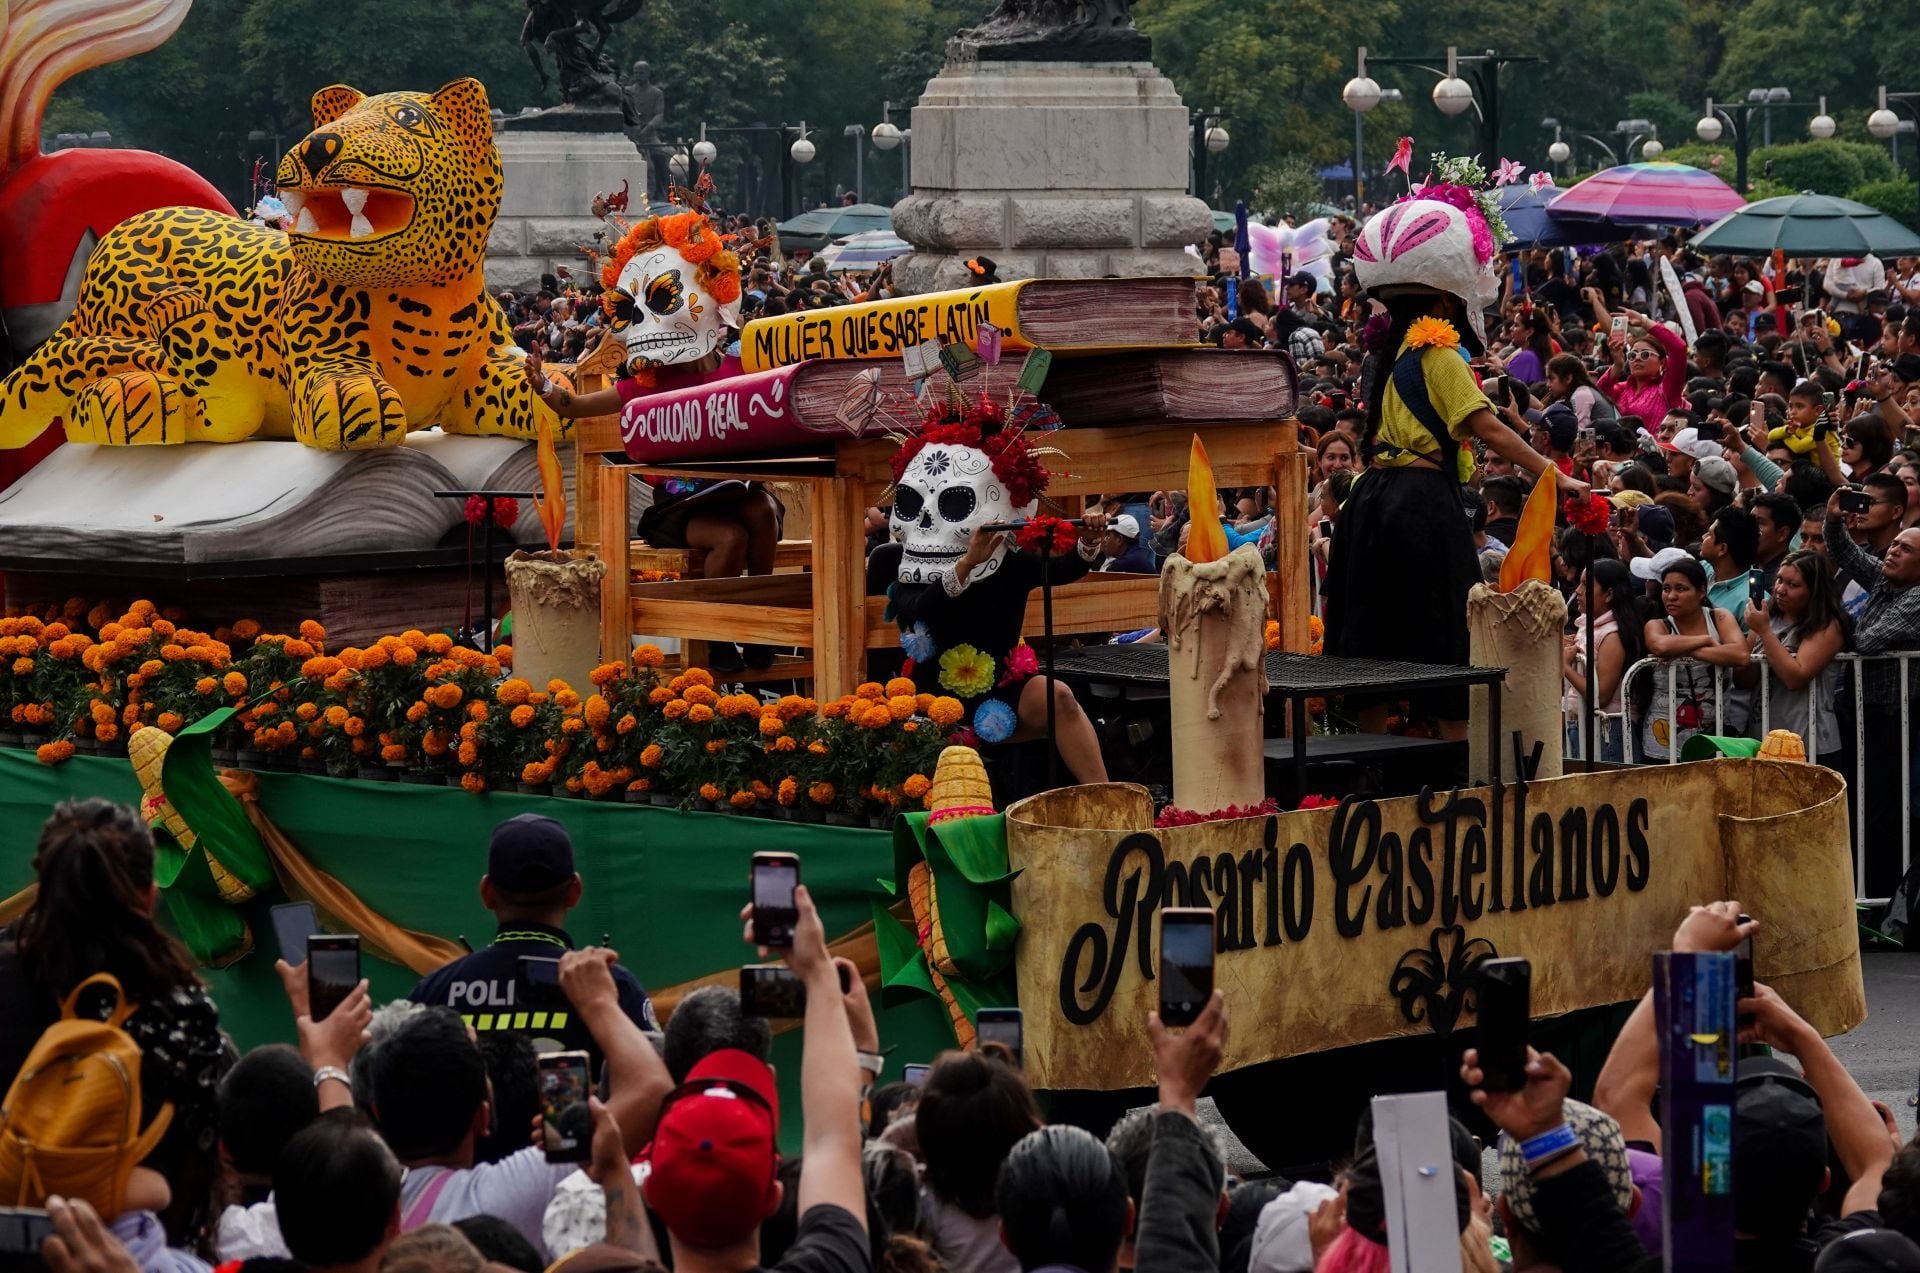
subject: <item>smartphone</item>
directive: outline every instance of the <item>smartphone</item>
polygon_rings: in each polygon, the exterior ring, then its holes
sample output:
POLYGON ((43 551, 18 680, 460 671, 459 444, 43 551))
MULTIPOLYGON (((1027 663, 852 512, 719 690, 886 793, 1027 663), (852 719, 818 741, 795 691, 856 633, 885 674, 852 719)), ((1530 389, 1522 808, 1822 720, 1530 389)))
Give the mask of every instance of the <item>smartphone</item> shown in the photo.
POLYGON ((1215 916, 1211 908, 1166 908, 1161 911, 1159 963, 1160 980, 1159 1011, 1163 1025, 1173 1027, 1190 1025, 1205 1008, 1214 988, 1215 916))
POLYGON ((309 1004, 309 1014, 314 1021, 322 1020, 344 1001, 361 980, 360 963, 360 937, 356 934, 315 934, 309 935, 306 941, 306 958, 309 1004))
POLYGON ((272 906, 270 913, 271 921, 276 937, 280 957, 291 966, 297 966, 306 959, 307 938, 320 932, 315 909, 311 902, 296 902, 272 906))
POLYGON ((1837 502, 1842 512, 1858 515, 1864 515, 1870 512, 1873 503, 1872 496, 1864 490, 1844 489, 1838 493, 1837 502))
POLYGON ((1576 436, 1578 444, 1585 446, 1590 446, 1594 444, 1596 439, 1595 430, 1591 427, 1583 426, 1578 428, 1576 436))
POLYGON ((1531 963, 1525 958, 1488 959, 1479 965, 1477 999, 1479 1066, 1485 1076, 1481 1087, 1489 1091, 1519 1091, 1525 1086, 1530 1010, 1531 963))
POLYGON ((1709 420, 1702 420, 1695 428, 1697 438, 1701 440, 1718 441, 1722 439, 1724 432, 1724 425, 1721 421, 1709 420))
POLYGON ((1836 396, 1831 392, 1823 392, 1823 403, 1826 410, 1831 411, 1836 401, 1836 396))
POLYGON ((1767 597, 1767 591, 1765 587, 1765 570, 1757 566, 1749 569, 1749 589, 1751 602, 1754 606, 1764 608, 1767 597))
MULTIPOLYGON (((1752 938, 1750 934, 1741 940, 1734 949, 1735 961, 1735 988, 1736 1000, 1752 998, 1755 994, 1752 938)), ((1742 1026, 1751 1024, 1754 1018, 1752 1013, 1739 1013, 1735 1024, 1742 1026)), ((1743 925, 1751 922, 1751 917, 1743 913, 1738 918, 1738 922, 1743 925)))
POLYGON ((920 1088, 924 1085, 931 1068, 930 1064, 908 1064, 903 1067, 903 1081, 913 1088, 920 1088))
POLYGON ((1016 1066, 1024 1066, 1022 1012, 1017 1008, 997 1008, 981 1007, 976 1014, 977 1041, 981 1045, 993 1043, 1003 1045, 1012 1053, 1016 1066))
POLYGON ((1628 330, 1629 324, 1628 318, 1624 315, 1614 315, 1611 319, 1611 332, 1624 334, 1628 330))
POLYGON ((27 1273, 47 1268, 40 1254, 41 1244, 54 1231, 48 1211, 35 1208, 0 1208, 0 1269, 10 1273, 27 1273))
POLYGON ((792 853, 767 852, 753 854, 751 866, 751 888, 753 939, 756 945, 769 948, 791 947, 798 916, 795 891, 799 882, 799 858, 792 853))
POLYGON ((806 984, 783 964, 743 966, 740 971, 740 995, 743 1013, 750 1016, 779 1019, 804 1017, 806 1002, 806 984))
POLYGON ((518 981, 523 990, 522 998, 528 1003, 553 1003, 563 998, 559 980, 559 959, 555 957, 520 956, 518 960, 518 981))
POLYGON ((584 1050, 544 1053, 537 1058, 538 1082, 542 1123, 542 1139, 546 1160, 551 1163, 581 1162, 589 1160, 592 1140, 592 1121, 588 1102, 592 1091, 588 1055, 584 1050))

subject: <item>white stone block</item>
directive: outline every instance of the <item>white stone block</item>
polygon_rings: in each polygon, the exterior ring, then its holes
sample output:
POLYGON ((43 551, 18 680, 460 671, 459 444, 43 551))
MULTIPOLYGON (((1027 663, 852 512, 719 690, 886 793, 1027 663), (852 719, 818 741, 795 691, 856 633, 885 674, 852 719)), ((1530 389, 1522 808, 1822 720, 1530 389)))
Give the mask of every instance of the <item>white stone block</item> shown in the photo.
POLYGON ((1141 228, 1140 245, 1149 248, 1183 248, 1188 245, 1201 245, 1212 228, 1211 212, 1202 200, 1188 195, 1148 195, 1142 197, 1140 214, 1141 228))
POLYGON ((1136 245, 1135 200, 1128 198, 1094 199, 1090 198, 1029 196, 1011 198, 1012 230, 1009 243, 1017 247, 1042 248, 1132 247, 1136 245))

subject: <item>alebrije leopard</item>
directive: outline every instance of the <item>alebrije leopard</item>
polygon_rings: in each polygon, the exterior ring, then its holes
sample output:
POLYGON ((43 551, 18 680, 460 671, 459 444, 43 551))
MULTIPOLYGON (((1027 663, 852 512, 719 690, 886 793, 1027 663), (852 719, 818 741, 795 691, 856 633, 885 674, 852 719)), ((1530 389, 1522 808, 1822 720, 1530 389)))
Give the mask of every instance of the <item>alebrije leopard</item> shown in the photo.
POLYGON ((163 208, 133 216, 104 236, 89 262, 78 303, 70 319, 0 386, 0 447, 23 446, 54 420, 63 420, 69 442, 130 445, 290 436, 322 450, 368 449, 398 444, 409 430, 437 424, 448 432, 533 438, 538 411, 562 437, 570 429, 532 396, 504 314, 484 289, 481 265, 503 190, 487 95, 479 81, 463 78, 431 94, 396 92, 368 97, 345 85, 323 88, 313 99, 314 130, 281 159, 274 179, 296 223, 290 233, 196 208, 163 208))

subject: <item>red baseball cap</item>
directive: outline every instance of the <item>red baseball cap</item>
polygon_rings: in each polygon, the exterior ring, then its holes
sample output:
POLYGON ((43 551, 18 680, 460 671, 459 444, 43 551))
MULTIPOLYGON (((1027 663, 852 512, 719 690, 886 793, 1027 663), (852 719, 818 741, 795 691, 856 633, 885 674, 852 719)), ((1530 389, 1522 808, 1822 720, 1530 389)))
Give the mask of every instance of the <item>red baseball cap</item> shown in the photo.
POLYGON ((645 1201, 676 1237, 698 1249, 729 1247, 752 1232, 772 1210, 776 1199, 778 1100, 773 1073, 765 1063, 743 1051, 728 1049, 711 1053, 693 1067, 684 1083, 668 1096, 648 1155, 649 1167, 643 1187, 645 1201))

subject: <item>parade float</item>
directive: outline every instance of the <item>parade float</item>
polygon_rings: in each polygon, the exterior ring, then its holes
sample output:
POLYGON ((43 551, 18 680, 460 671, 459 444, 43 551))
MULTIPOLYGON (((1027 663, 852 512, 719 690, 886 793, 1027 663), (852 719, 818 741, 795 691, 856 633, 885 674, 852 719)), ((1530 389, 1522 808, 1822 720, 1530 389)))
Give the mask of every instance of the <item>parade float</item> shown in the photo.
MULTIPOLYGON (((563 424, 540 406, 479 271, 498 182, 483 88, 462 80, 433 93, 319 92, 313 130, 280 161, 280 190, 299 206, 290 233, 180 208, 140 213, 105 235, 71 317, 0 389, 0 439, 21 446, 55 423, 76 443, 0 496, 10 612, 0 624, 0 825, 34 828, 61 799, 101 795, 145 807, 161 841, 163 911, 202 965, 241 1044, 289 1034, 264 912, 283 896, 313 899, 326 924, 366 936, 375 994, 388 998, 490 930, 475 884, 491 826, 533 808, 567 825, 587 886, 573 934, 615 945, 666 1014, 689 987, 732 980, 743 957, 737 915, 753 851, 796 852, 834 943, 880 993, 882 1038, 907 1062, 969 1040, 979 1007, 1022 1004, 1033 1082, 1062 1100, 1144 1085, 1156 911, 1173 903, 1216 908, 1222 985, 1239 1008, 1221 1105, 1240 1121, 1239 1082, 1308 1054, 1366 1074, 1354 1051, 1446 1036, 1471 1015, 1471 967, 1492 951, 1535 955, 1542 1016, 1600 1008, 1637 995, 1653 950, 1689 902, 1733 894, 1769 919, 1756 946, 1757 971, 1828 1032, 1863 1015, 1841 782, 1827 770, 1756 759, 1543 778, 1500 720, 1501 691, 1525 669, 1382 666, 1310 655, 1304 479, 1288 359, 1192 349, 1191 286, 1181 279, 1040 282, 840 307, 747 324, 741 375, 633 397, 622 413, 563 424), (303 605, 346 544, 347 598, 424 564, 478 502, 478 521, 599 566, 597 613, 573 595, 551 641, 587 669, 572 679, 528 678, 528 659, 442 594, 380 628, 349 630, 303 605), (1088 648, 1076 674, 1160 686, 1163 737, 1175 740, 1170 805, 1129 784, 1058 785, 1009 806, 1011 740, 1025 680, 1075 676, 1049 636, 1159 628, 1160 645, 1088 648), (1419 795, 1311 800, 1310 696, 1448 680, 1484 686, 1478 785, 1456 786, 1452 753, 1419 795), (780 481, 804 494, 811 521, 794 569, 739 579, 663 578, 635 569, 634 474, 669 480, 780 481), (1077 574, 1079 499, 1110 490, 1187 489, 1193 509, 1211 509, 1217 485, 1275 487, 1277 575, 1219 540, 1207 515, 1161 575, 1077 574), (719 683, 696 654, 707 638, 801 650, 773 671, 793 692, 719 683), (936 639, 938 598, 992 605, 1014 638, 990 650, 936 639), (894 578, 869 579, 863 515, 898 489, 894 578), (973 529, 1015 523, 1038 530, 959 580, 951 569, 973 529), (237 297, 266 277, 282 289, 276 341, 237 297), (138 593, 115 564, 169 558, 138 593), (138 302, 116 279, 150 275, 161 299, 138 302), (521 511, 497 503, 508 472, 532 498, 521 511), (299 531, 301 559, 276 565, 276 534, 299 531), (416 511, 397 522, 381 490, 413 491, 416 511), (1034 591, 994 588, 1038 558, 1034 591), (1597 953, 1579 935, 1598 922, 1621 938, 1597 953), (401 155, 417 177, 373 191, 401 155), (870 678, 869 653, 912 665, 870 678), (688 642, 673 660, 644 635, 688 642)), ((31 902, 31 834, 0 850, 0 921, 31 902)), ((575 368, 581 387, 636 371, 630 346, 608 366, 575 368)), ((779 1072, 800 1073, 786 1032, 779 1072)))

